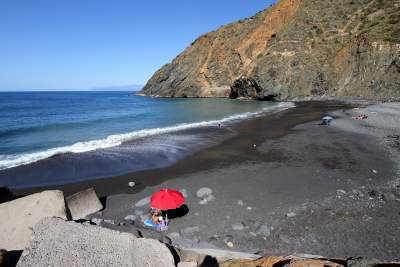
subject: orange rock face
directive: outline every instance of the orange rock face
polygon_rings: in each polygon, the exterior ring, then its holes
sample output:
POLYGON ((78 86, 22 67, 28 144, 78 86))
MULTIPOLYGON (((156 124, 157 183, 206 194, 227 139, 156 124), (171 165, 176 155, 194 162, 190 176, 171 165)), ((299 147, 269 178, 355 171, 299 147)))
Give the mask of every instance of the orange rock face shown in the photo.
POLYGON ((355 1, 345 0, 329 1, 307 0, 281 0, 276 4, 252 17, 221 27, 217 30, 201 36, 171 62, 156 72, 141 92, 147 95, 169 97, 227 97, 231 95, 231 87, 239 80, 253 80, 260 89, 256 95, 246 92, 246 88, 237 91, 245 93, 239 97, 251 94, 251 98, 268 99, 272 96, 280 100, 297 99, 360 96, 368 98, 377 98, 400 97, 400 90, 397 86, 400 82, 400 20, 396 19, 400 13, 400 8, 395 0, 380 1, 363 0, 355 1))

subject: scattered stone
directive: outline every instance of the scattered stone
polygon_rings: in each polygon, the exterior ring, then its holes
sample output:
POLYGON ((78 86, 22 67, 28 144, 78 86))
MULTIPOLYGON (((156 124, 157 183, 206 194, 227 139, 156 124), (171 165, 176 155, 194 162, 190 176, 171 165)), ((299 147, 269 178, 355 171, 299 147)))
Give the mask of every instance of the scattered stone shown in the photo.
POLYGON ((371 171, 375 174, 379 173, 378 172, 378 171, 374 169, 371 171))
POLYGON ((270 236, 273 229, 273 227, 268 225, 269 224, 265 223, 261 225, 256 229, 256 234, 266 236, 270 236))
POLYGON ((247 210, 253 210, 253 207, 249 206, 248 205, 247 210))
POLYGON ((346 194, 346 191, 342 189, 339 189, 335 191, 337 191, 337 192, 342 194, 346 194))
POLYGON ((292 212, 290 212, 286 214, 286 217, 291 218, 291 217, 295 217, 296 215, 296 213, 292 212))
POLYGON ((103 221, 103 219, 99 218, 91 218, 91 220, 90 220, 93 224, 98 225, 100 225, 103 221))
POLYGON ((241 200, 239 200, 237 201, 238 205, 243 206, 244 204, 245 203, 241 200))
POLYGON ((134 215, 138 216, 146 214, 145 213, 143 210, 139 209, 135 209, 134 211, 134 215))
POLYGON ((234 239, 232 235, 227 235, 223 238, 223 242, 226 244, 230 242, 232 242, 233 244, 234 239))
POLYGON ((204 205, 211 201, 215 199, 216 198, 212 195, 208 195, 199 202, 200 205, 204 205))
POLYGON ((254 237, 258 236, 257 235, 257 234, 253 232, 250 232, 248 233, 254 237))
POLYGON ((245 225, 244 227, 243 223, 236 223, 232 225, 232 229, 237 231, 241 231, 244 230, 245 225))
POLYGON ((234 245, 233 242, 227 242, 226 245, 231 248, 233 248, 234 245))
POLYGON ((150 196, 145 198, 144 198, 140 200, 137 202, 136 202, 135 206, 138 207, 142 207, 148 205, 150 202, 150 196))
POLYGON ((128 183, 128 186, 132 188, 136 185, 136 183, 132 181, 128 183))
POLYGON ((187 227, 181 230, 181 234, 187 235, 191 235, 199 231, 200 230, 199 226, 193 226, 191 227, 187 227))
POLYGON ((59 217, 66 220, 66 208, 63 193, 57 189, 52 191, 46 191, 19 198, 12 201, 0 204, 0 216, 1 220, 0 229, 0 248, 3 248, 9 251, 16 250, 23 250, 32 236, 32 228, 37 222, 46 217, 59 217))
POLYGON ((93 188, 89 188, 80 192, 73 194, 75 195, 70 196, 65 199, 69 212, 73 220, 77 220, 84 219, 89 215, 99 211, 103 209, 103 206, 100 201, 94 189, 93 188))
POLYGON ((137 220, 137 216, 135 215, 127 215, 124 219, 124 220, 129 221, 133 221, 137 220))
POLYGON ((115 221, 114 220, 106 219, 105 218, 104 223, 105 223, 113 225, 115 225, 115 221))
POLYGON ((124 226, 126 224, 123 222, 119 222, 118 225, 120 226, 124 226))
POLYGON ((206 187, 202 187, 204 188, 201 188, 197 191, 196 196, 199 198, 204 198, 208 196, 212 195, 212 189, 206 187))
POLYGON ((46 218, 38 223, 34 228, 34 235, 28 246, 24 251, 18 263, 18 266, 30 267, 39 266, 146 266, 169 267, 175 266, 173 257, 170 251, 165 245, 154 239, 136 238, 133 234, 120 232, 101 227, 91 226, 86 226, 73 222, 66 222, 62 220, 54 218, 46 218))
POLYGON ((187 190, 186 189, 182 189, 180 190, 179 190, 186 199, 188 196, 187 190))
POLYGON ((198 266, 197 262, 191 261, 189 262, 179 262, 177 266, 178 267, 196 267, 198 266))

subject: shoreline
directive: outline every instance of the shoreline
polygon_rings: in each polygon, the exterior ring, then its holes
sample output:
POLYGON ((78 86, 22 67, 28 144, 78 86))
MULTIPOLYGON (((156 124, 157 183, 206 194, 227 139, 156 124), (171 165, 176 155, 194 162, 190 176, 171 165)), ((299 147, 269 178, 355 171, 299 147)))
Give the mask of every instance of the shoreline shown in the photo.
MULTIPOLYGON (((229 133, 233 132, 236 133, 213 146, 195 152, 166 167, 133 172, 121 175, 61 185, 54 185, 25 188, 20 188, 12 189, 13 194, 17 196, 25 195, 46 190, 57 189, 61 189, 67 196, 91 186, 93 186, 101 197, 122 193, 138 193, 146 187, 161 183, 167 179, 178 177, 208 169, 214 168, 218 166, 224 166, 245 160, 250 161, 255 161, 264 160, 257 155, 251 155, 254 150, 253 144, 260 144, 263 140, 276 138, 288 134, 294 126, 310 121, 318 120, 327 113, 339 109, 348 108, 352 107, 352 104, 333 101, 311 101, 307 102, 295 102, 296 106, 283 111, 268 113, 264 115, 247 119, 234 123, 227 128, 220 129, 229 133), (134 188, 128 188, 126 183, 133 181, 137 184, 134 188)), ((192 131, 203 131, 210 132, 215 131, 214 127, 207 129, 192 129, 192 131)))

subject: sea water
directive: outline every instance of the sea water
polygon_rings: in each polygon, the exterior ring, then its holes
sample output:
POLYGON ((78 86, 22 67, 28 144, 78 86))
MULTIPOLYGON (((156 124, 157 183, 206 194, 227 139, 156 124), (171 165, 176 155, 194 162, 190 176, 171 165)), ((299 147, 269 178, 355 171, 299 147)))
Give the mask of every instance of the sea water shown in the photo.
POLYGON ((65 183, 111 176, 144 169, 162 167, 172 163, 193 151, 197 145, 205 142, 205 136, 198 134, 183 134, 182 131, 207 127, 217 127, 219 123, 225 125, 260 114, 290 107, 292 103, 282 103, 232 100, 226 99, 176 99, 141 97, 129 92, 1 92, 0 97, 0 184, 17 187, 65 183), (94 168, 84 167, 85 163, 89 166, 97 165, 101 167, 94 168), (43 165, 43 160, 47 160, 47 164, 43 165))

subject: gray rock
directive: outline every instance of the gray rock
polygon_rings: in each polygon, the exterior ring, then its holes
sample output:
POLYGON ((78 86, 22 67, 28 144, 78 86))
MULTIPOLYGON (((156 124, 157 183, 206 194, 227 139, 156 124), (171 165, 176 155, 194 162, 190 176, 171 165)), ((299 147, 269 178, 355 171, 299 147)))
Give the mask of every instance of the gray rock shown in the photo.
POLYGON ((180 190, 179 190, 186 199, 188 196, 187 190, 186 189, 182 189, 180 190))
POLYGON ((211 201, 215 199, 216 198, 212 195, 209 195, 205 197, 199 202, 200 205, 204 205, 211 201))
POLYGON ((296 213, 292 212, 290 212, 286 214, 286 217, 291 218, 291 217, 295 217, 296 215, 296 213))
POLYGON ((199 198, 204 198, 210 195, 212 195, 212 189, 206 187, 202 187, 204 188, 201 188, 197 191, 196 196, 199 198))
POLYGON ((193 226, 191 227, 187 227, 181 230, 181 234, 187 235, 191 235, 199 231, 200 230, 199 226, 193 226))
POLYGON ((13 250, 23 250, 32 236, 32 229, 35 224, 46 217, 58 217, 66 219, 66 210, 63 192, 56 190, 51 191, 46 191, 39 193, 16 199, 12 201, 0 204, 0 247, 10 251, 13 250))
POLYGON ((103 222, 103 219, 101 218, 91 218, 91 222, 94 224, 99 225, 103 222))
POLYGON ((147 266, 170 267, 175 266, 173 257, 168 248, 157 240, 141 238, 137 238, 133 235, 129 233, 124 233, 100 227, 90 225, 86 226, 73 222, 66 222, 62 220, 53 218, 46 218, 38 223, 34 228, 34 235, 28 246, 24 251, 19 261, 17 266, 29 267, 38 266, 147 266))
POLYGON ((115 221, 110 219, 106 219, 105 218, 104 223, 115 225, 115 221))
POLYGON ((73 194, 75 195, 70 196, 65 199, 67 206, 73 220, 78 220, 86 218, 89 215, 99 211, 103 209, 103 206, 100 201, 94 189, 93 188, 89 188, 80 192, 73 194))
POLYGON ((132 188, 136 185, 136 183, 132 181, 128 183, 128 186, 132 188))
POLYGON ((124 220, 129 221, 133 221, 137 220, 138 216, 134 215, 127 215, 124 219, 124 220))
POLYGON ((135 209, 134 211, 134 215, 141 216, 139 215, 144 215, 145 213, 143 210, 139 209, 135 209))
POLYGON ((241 231, 244 230, 245 225, 244 227, 243 223, 234 223, 236 224, 232 224, 232 229, 237 231, 241 231))
POLYGON ((179 262, 177 266, 178 267, 196 267, 198 266, 197 263, 198 262, 192 261, 188 262, 179 262))
POLYGON ((150 202, 150 196, 145 198, 144 198, 135 203, 135 206, 138 207, 142 207, 148 205, 150 202))
POLYGON ((271 235, 271 233, 273 229, 273 227, 268 225, 269 224, 265 223, 256 228, 256 234, 266 236, 266 237, 271 235))

